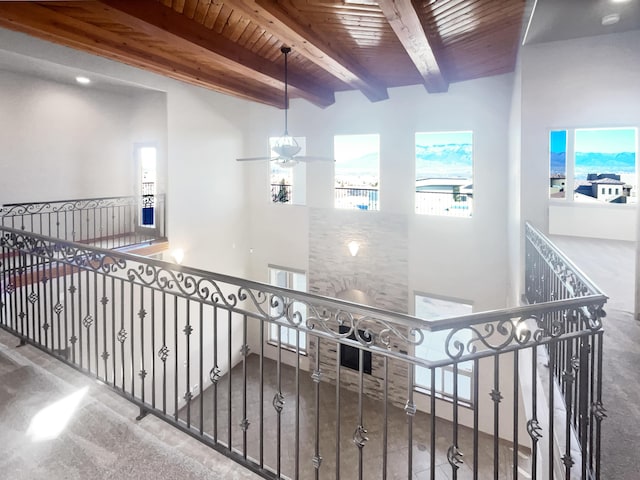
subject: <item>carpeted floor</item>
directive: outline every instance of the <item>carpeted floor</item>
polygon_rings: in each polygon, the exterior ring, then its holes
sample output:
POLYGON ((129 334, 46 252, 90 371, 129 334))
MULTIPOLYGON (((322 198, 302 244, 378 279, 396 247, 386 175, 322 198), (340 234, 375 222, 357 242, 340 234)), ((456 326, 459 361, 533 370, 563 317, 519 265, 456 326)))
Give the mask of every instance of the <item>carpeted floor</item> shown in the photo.
POLYGON ((603 367, 605 373, 603 383, 603 401, 608 416, 603 423, 602 454, 602 478, 606 480, 638 480, 640 476, 640 456, 636 455, 640 447, 640 322, 633 319, 635 278, 635 256, 636 246, 634 242, 613 241, 557 236, 552 236, 551 240, 575 262, 610 298, 605 309, 608 315, 604 320, 604 344, 603 367))
POLYGON ((249 479, 258 477, 155 417, 149 416, 139 423, 134 420, 138 412, 137 407, 58 361, 31 347, 16 348, 17 339, 0 329, 0 478, 16 480, 154 479, 249 479))

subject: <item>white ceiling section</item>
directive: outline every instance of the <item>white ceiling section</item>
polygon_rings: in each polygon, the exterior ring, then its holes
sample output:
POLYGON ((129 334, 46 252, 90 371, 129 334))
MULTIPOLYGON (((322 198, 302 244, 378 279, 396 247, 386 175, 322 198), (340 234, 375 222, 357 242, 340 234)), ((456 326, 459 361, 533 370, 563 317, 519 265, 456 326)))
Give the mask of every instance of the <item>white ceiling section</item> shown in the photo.
POLYGON ((640 29, 640 0, 537 0, 526 36, 524 44, 530 44, 572 39, 582 37, 622 32, 640 29), (602 17, 617 13, 620 17, 619 22, 608 26, 602 25, 602 17))

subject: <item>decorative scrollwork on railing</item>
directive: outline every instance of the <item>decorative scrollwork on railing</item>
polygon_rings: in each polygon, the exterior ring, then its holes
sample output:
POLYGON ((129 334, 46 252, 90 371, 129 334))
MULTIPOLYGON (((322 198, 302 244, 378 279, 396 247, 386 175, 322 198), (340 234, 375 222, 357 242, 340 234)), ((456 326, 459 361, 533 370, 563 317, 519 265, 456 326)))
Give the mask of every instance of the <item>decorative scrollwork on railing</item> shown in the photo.
POLYGON ((450 331, 445 340, 445 351, 449 358, 456 361, 464 360, 464 356, 476 354, 480 349, 497 352, 516 344, 522 346, 539 343, 546 338, 545 331, 540 325, 539 320, 535 315, 513 319, 505 318, 495 323, 487 323, 480 325, 469 325, 455 328, 450 331), (535 325, 535 328, 530 328, 529 325, 535 325))
MULTIPOLYGON (((539 256, 541 261, 544 261, 556 277, 568 288, 568 292, 571 297, 578 297, 587 296, 595 293, 587 282, 572 266, 563 255, 559 252, 550 244, 546 238, 529 225, 527 223, 526 230, 526 239, 535 250, 539 256)), ((527 260, 537 267, 538 266, 530 251, 527 256, 527 260)), ((538 268, 532 268, 530 275, 539 270, 538 268)), ((540 297, 542 294, 542 290, 536 292, 540 297)), ((548 298, 541 301, 548 301, 556 298, 548 298)), ((551 279, 546 279, 548 283, 551 279)))
POLYGON ((110 273, 115 273, 126 268, 126 260, 114 254, 107 253, 62 242, 57 242, 53 239, 49 240, 32 236, 26 233, 6 233, 0 237, 0 246, 27 254, 36 256, 48 261, 57 261, 84 268, 110 273))
POLYGON ((447 451, 447 459, 450 465, 454 471, 460 468, 460 466, 464 463, 462 459, 464 455, 463 454, 456 445, 451 445, 447 451))
POLYGON ((530 419, 526 425, 527 431, 530 437, 534 443, 537 443, 542 436, 542 428, 537 420, 538 419, 530 419))
POLYGON ((7 205, 0 207, 0 217, 9 217, 50 213, 75 211, 96 209, 110 207, 138 206, 138 197, 132 196, 125 197, 117 197, 93 199, 83 199, 63 201, 55 201, 36 203, 28 203, 7 205))
POLYGON ((410 345, 420 345, 424 340, 424 333, 421 329, 410 327, 407 335, 403 333, 400 326, 373 316, 367 315, 358 316, 351 312, 339 309, 333 312, 326 309, 320 310, 313 305, 307 304, 308 309, 306 325, 311 330, 318 328, 336 339, 354 338, 357 342, 366 347, 374 345, 387 349, 391 347, 394 340, 410 345), (339 327, 343 327, 342 333, 339 327))

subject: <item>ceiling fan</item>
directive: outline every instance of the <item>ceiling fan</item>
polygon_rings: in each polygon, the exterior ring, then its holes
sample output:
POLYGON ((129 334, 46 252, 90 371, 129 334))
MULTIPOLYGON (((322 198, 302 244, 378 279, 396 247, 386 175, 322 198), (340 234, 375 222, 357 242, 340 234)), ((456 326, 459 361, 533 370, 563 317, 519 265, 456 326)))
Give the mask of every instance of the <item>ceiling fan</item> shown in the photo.
POLYGON ((237 161, 247 161, 268 160, 276 162, 281 167, 294 167, 298 162, 319 161, 335 161, 333 158, 299 155, 301 148, 295 138, 289 135, 288 130, 288 55, 291 51, 290 47, 283 46, 280 50, 284 55, 284 105, 285 123, 284 134, 276 139, 272 149, 277 155, 276 157, 264 156, 260 157, 238 158, 237 161))

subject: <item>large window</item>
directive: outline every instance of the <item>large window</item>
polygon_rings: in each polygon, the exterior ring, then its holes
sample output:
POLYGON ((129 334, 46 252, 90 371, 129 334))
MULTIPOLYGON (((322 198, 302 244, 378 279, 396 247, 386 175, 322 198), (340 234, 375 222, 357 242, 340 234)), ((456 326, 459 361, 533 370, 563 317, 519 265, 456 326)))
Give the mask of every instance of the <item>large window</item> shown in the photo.
POLYGON ((637 203, 636 155, 637 149, 637 128, 578 128, 551 131, 549 144, 550 160, 550 197, 564 199, 578 203, 595 204, 601 203, 616 204, 637 203), (566 194, 568 187, 573 189, 571 196, 566 194))
MULTIPOLYGON (((303 161, 292 166, 282 167, 278 162, 272 161, 270 164, 270 194, 272 203, 304 205, 306 201, 306 167, 303 161)), ((301 149, 298 155, 306 155, 306 137, 294 137, 301 149)), ((272 158, 278 157, 276 153, 273 149, 279 137, 270 137, 269 142, 270 154, 272 158)))
MULTIPOLYGON (((286 348, 302 353, 306 353, 306 335, 303 330, 298 333, 297 329, 277 324, 269 324, 268 338, 268 342, 277 345, 280 337, 280 345, 286 348)), ((270 284, 276 286, 299 291, 306 291, 307 287, 306 280, 306 274, 302 271, 287 269, 281 267, 269 266, 269 272, 270 284)), ((302 316, 302 322, 306 317, 306 305, 294 301, 293 308, 294 312, 299 312, 302 316)))
POLYGON ((472 132, 466 131, 458 132, 430 132, 416 133, 415 138, 416 166, 416 213, 422 214, 463 217, 471 217, 473 206, 473 169, 472 132))
POLYGON ((369 210, 379 210, 379 135, 375 134, 365 135, 335 135, 334 140, 335 174, 335 208, 369 210))
MULTIPOLYGON (((415 317, 433 320, 464 315, 472 313, 472 305, 468 303, 443 299, 427 295, 415 294, 415 317)), ((415 348, 415 356, 433 361, 449 359, 446 350, 446 340, 451 330, 446 330, 438 332, 425 331, 423 343, 415 348)), ((473 363, 469 361, 458 364, 458 399, 472 403, 473 379, 473 363)), ((435 369, 435 383, 434 390, 437 395, 447 398, 452 398, 454 393, 454 376, 453 365, 435 369)), ((415 366, 415 389, 425 393, 431 393, 431 370, 423 367, 415 366)), ((456 339, 464 344, 471 339, 471 331, 461 330, 452 337, 451 346, 456 339)))

